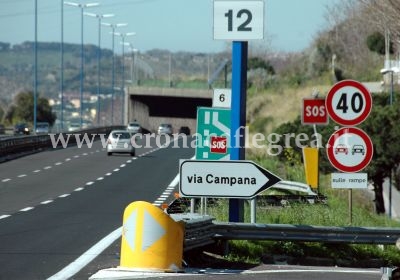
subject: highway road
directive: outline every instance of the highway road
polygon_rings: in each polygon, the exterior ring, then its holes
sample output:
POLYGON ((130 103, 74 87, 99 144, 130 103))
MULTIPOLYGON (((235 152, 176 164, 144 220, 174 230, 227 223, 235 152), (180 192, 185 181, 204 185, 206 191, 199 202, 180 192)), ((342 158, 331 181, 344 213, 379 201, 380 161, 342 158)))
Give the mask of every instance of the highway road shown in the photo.
MULTIPOLYGON (((121 227, 123 211, 129 203, 139 200, 147 201, 158 205, 172 200, 173 194, 177 189, 174 185, 180 159, 190 159, 195 151, 191 148, 158 147, 154 141, 147 147, 137 149, 135 158, 128 155, 115 155, 108 157, 99 140, 91 147, 72 147, 43 152, 27 156, 0 164, 0 279, 87 279, 103 268, 110 268, 118 266, 119 238, 115 238, 110 247, 98 256, 90 250, 112 232, 121 227), (80 271, 80 264, 74 261, 88 255, 93 260, 80 271)), ((262 265, 254 268, 250 271, 236 271, 201 269, 188 269, 183 273, 173 274, 137 275, 137 278, 156 279, 165 279, 195 277, 199 279, 364 279, 380 279, 379 269, 358 269, 284 266, 278 265, 262 265)))
POLYGON ((64 149, 51 150, 27 156, 0 164, 0 279, 46 279, 56 274, 70 264, 103 238, 121 226, 124 208, 131 202, 141 200, 157 204, 171 201, 174 190, 169 185, 177 175, 179 160, 192 158, 194 150, 190 148, 157 147, 154 140, 149 147, 137 148, 135 158, 123 153, 108 157, 99 140, 89 148, 86 144, 79 148, 75 146, 64 149))

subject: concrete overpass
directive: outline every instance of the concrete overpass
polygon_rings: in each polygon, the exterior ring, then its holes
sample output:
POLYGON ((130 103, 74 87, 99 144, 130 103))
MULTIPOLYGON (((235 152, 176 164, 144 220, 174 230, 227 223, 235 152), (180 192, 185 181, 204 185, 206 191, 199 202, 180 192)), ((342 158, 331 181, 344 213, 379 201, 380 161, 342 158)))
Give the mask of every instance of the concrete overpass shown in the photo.
POLYGON ((145 128, 155 133, 160 123, 171 123, 176 133, 181 126, 188 126, 194 134, 196 127, 197 107, 211 107, 213 90, 197 89, 165 88, 129 87, 126 94, 125 123, 136 120, 145 128))

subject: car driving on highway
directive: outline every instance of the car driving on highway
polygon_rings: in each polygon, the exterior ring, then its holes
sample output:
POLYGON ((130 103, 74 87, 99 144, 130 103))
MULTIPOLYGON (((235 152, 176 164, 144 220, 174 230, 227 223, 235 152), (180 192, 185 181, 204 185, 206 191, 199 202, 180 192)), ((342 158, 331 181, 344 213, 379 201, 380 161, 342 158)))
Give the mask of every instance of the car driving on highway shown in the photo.
POLYGON ((114 153, 128 153, 132 156, 135 156, 135 149, 131 141, 131 133, 127 131, 123 130, 113 130, 109 135, 108 139, 107 140, 107 155, 109 156, 113 154, 114 153))
POLYGON ((128 123, 127 127, 127 131, 131 132, 132 134, 141 133, 142 133, 142 128, 140 124, 136 122, 130 122, 132 123, 128 123))
POLYGON ((49 123, 47 122, 38 122, 36 125, 36 134, 45 134, 49 133, 50 127, 49 123))
POLYGON ((30 131, 28 127, 25 123, 19 123, 14 126, 14 135, 29 135, 30 133, 30 131))
POLYGON ((160 124, 157 131, 159 135, 160 134, 167 134, 172 135, 173 131, 172 125, 171 124, 167 124, 163 123, 165 124, 160 124))

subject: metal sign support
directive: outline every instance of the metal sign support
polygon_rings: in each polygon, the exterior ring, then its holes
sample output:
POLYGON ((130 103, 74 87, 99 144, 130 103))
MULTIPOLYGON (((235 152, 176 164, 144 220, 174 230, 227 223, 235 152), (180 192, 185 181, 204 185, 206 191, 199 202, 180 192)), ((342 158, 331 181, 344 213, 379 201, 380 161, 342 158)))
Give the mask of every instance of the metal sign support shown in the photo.
MULTIPOLYGON (((231 143, 231 151, 230 160, 245 160, 245 136, 246 114, 246 98, 247 76, 248 43, 247 41, 233 41, 232 46, 232 90, 231 113, 231 133, 230 137, 231 143)), ((229 199, 229 222, 244 222, 244 201, 240 199, 229 199)))

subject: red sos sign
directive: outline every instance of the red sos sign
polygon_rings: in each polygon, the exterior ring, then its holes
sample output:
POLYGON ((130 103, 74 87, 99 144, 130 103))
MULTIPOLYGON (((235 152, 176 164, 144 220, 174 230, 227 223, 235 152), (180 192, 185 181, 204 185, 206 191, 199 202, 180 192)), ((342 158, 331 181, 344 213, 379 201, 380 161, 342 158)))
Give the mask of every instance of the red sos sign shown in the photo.
POLYGON ((211 153, 217 153, 226 154, 227 152, 227 138, 223 136, 211 136, 211 138, 210 149, 211 153))
POLYGON ((302 123, 305 124, 327 124, 328 122, 328 116, 324 99, 319 99, 312 98, 308 99, 303 99, 302 119, 302 123))

